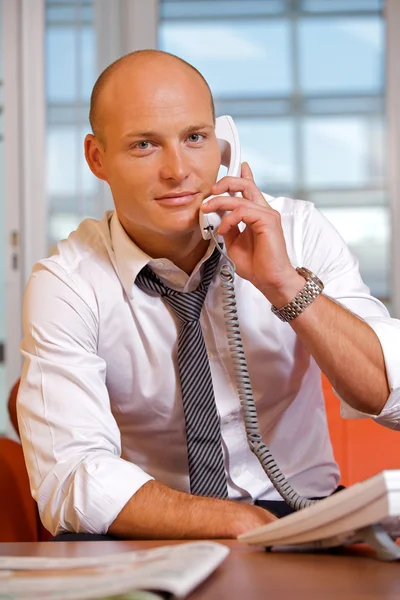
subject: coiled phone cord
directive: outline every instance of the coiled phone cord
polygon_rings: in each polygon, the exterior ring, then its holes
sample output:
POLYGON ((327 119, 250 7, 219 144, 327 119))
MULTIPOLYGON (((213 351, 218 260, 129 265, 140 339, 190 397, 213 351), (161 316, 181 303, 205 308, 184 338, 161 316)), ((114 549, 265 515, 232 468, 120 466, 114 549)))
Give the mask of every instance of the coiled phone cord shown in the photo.
POLYGON ((263 442, 260 434, 256 409, 242 341, 240 331, 236 305, 236 299, 234 286, 235 264, 222 249, 210 226, 209 231, 215 245, 229 263, 221 266, 219 274, 222 289, 224 318, 226 323, 228 343, 233 362, 236 382, 245 428, 248 443, 251 450, 256 456, 274 487, 289 506, 295 510, 299 510, 307 507, 317 502, 301 496, 294 490, 281 471, 268 447, 263 442))

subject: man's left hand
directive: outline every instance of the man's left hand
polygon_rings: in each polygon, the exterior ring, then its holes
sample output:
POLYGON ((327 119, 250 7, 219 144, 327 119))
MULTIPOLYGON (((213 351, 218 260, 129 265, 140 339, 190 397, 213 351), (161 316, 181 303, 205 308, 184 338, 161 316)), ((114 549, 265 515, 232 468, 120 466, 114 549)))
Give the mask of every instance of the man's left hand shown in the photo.
POLYGON ((245 161, 242 165, 241 177, 224 177, 211 188, 211 193, 217 196, 201 206, 201 210, 205 213, 220 211, 231 211, 224 215, 217 233, 223 236, 228 255, 236 265, 236 270, 239 276, 252 282, 267 298, 270 302, 279 308, 291 300, 304 286, 304 278, 299 275, 291 264, 287 252, 281 221, 280 214, 269 205, 256 185, 249 165, 245 161), (225 196, 218 196, 226 192, 241 193, 243 197, 225 196), (238 226, 242 221, 247 227, 241 232, 238 226))

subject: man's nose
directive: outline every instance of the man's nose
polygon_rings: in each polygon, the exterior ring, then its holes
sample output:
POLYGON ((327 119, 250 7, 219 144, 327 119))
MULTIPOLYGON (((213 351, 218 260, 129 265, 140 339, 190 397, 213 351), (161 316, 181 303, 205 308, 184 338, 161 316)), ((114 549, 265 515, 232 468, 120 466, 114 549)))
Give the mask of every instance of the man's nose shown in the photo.
POLYGON ((189 157, 185 154, 185 149, 178 147, 172 147, 170 148, 164 149, 162 166, 161 167, 160 174, 163 179, 170 179, 178 181, 184 180, 188 175, 190 171, 189 157))

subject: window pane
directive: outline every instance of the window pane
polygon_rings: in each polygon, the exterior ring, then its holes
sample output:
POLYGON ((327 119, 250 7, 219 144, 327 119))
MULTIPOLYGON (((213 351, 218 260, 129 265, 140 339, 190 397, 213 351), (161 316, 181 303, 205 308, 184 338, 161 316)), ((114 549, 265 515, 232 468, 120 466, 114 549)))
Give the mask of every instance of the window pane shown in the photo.
POLYGON ((66 102, 75 100, 77 93, 77 79, 76 75, 77 49, 75 41, 75 33, 73 27, 52 27, 47 29, 46 38, 46 89, 47 97, 50 102, 66 102))
POLYGON ((65 103, 82 100, 89 101, 91 89, 94 83, 95 63, 95 46, 93 29, 86 27, 76 28, 72 26, 58 27, 47 27, 46 40, 46 86, 47 98, 49 102, 65 103), (79 54, 79 65, 78 62, 78 52, 79 54))
POLYGON ((292 119, 246 119, 236 118, 235 122, 238 128, 241 145, 242 159, 248 162, 252 170, 258 186, 264 191, 275 189, 293 190, 295 178, 294 163, 294 127, 292 119))
MULTIPOLYGON (((91 172, 84 158, 83 145, 85 132, 81 128, 74 126, 52 126, 48 128, 47 143, 47 191, 52 196, 66 196, 71 195, 75 198, 75 202, 79 204, 79 193, 94 193, 97 185, 97 180, 91 172)), ((69 204, 68 212, 70 212, 75 208, 69 204)))
POLYGON ((50 195, 65 194, 71 194, 76 192, 77 186, 77 171, 76 167, 77 155, 77 147, 73 129, 66 127, 52 127, 48 130, 47 139, 47 190, 50 195))
POLYGON ((347 186, 365 186, 382 184, 384 174, 383 164, 384 144, 382 123, 379 119, 371 120, 349 117, 331 117, 329 118, 311 117, 305 120, 303 128, 304 142, 303 154, 304 160, 304 177, 306 186, 342 187, 347 186))
POLYGON ((360 262, 360 271, 365 282, 371 289, 373 295, 383 298, 389 298, 390 294, 389 287, 389 270, 390 258, 389 249, 390 229, 388 211, 383 207, 354 207, 346 208, 321 208, 322 211, 343 237, 360 262))
POLYGON ((300 74, 301 86, 306 93, 376 92, 382 89, 384 81, 384 38, 383 23, 381 18, 372 16, 371 17, 347 18, 325 18, 301 19, 299 26, 300 74))
POLYGON ((289 57, 290 51, 289 22, 279 19, 259 22, 248 19, 237 21, 227 19, 219 21, 165 21, 160 26, 160 48, 183 58, 199 69, 207 80, 216 97, 234 96, 239 97, 251 97, 270 94, 275 95, 289 93, 291 86, 291 70, 289 57))

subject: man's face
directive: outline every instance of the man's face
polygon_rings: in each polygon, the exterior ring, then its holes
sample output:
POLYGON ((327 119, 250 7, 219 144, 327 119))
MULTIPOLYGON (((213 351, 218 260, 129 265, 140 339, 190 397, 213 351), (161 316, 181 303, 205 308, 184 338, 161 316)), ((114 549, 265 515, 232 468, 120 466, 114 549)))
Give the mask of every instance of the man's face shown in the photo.
POLYGON ((220 163, 220 151, 215 135, 211 103, 207 88, 197 75, 186 70, 174 69, 170 70, 150 69, 151 73, 141 79, 128 77, 120 78, 105 91, 105 117, 104 126, 105 148, 103 158, 104 174, 111 188, 118 217, 132 239, 148 234, 174 235, 197 230, 199 208, 203 199, 210 194, 210 188, 216 179, 220 163))

